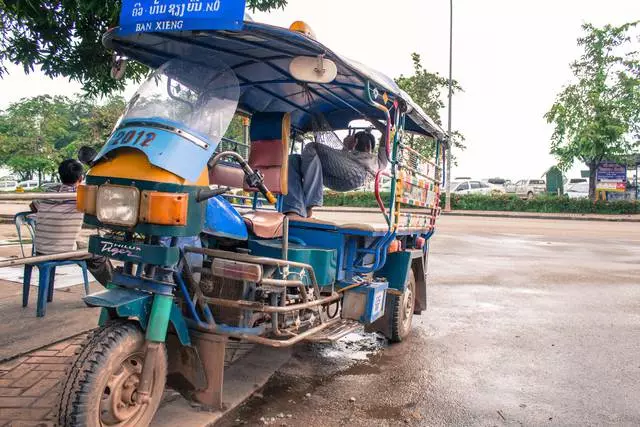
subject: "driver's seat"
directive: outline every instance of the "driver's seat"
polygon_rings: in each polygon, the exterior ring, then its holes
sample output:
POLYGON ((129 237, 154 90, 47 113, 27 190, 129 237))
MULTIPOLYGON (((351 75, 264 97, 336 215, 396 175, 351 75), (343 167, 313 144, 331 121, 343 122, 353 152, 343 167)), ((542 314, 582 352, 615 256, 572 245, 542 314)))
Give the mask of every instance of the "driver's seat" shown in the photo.
MULTIPOLYGON (((250 152, 248 162, 252 169, 260 171, 264 176, 264 184, 272 193, 285 195, 288 191, 288 157, 289 151, 290 113, 256 113, 251 117, 250 134, 250 152)), ((282 236, 284 215, 278 212, 262 211, 252 211, 243 215, 244 221, 251 232, 259 238, 277 238, 282 236)), ((210 172, 210 183, 238 188, 243 188, 247 191, 256 192, 256 189, 248 187, 244 179, 244 174, 241 169, 231 166, 218 164, 210 172)))

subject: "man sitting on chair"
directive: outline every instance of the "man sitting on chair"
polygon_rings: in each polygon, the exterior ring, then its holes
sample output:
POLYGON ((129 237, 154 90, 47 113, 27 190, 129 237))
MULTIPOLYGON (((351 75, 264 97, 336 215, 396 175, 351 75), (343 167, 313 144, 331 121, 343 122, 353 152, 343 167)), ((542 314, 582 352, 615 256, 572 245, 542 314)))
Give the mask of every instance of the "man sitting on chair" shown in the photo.
MULTIPOLYGON (((35 241, 36 255, 45 255, 73 251, 77 249, 76 241, 82 228, 84 214, 77 210, 75 198, 71 198, 67 200, 36 200, 31 203, 31 210, 36 213, 35 241)), ((67 159, 60 164, 58 170, 62 184, 57 191, 61 193, 69 193, 76 192, 76 186, 83 181, 84 169, 81 163, 72 159, 67 159)), ((99 283, 105 286, 112 277, 112 266, 108 258, 100 256, 92 255, 86 262, 89 270, 99 283)))

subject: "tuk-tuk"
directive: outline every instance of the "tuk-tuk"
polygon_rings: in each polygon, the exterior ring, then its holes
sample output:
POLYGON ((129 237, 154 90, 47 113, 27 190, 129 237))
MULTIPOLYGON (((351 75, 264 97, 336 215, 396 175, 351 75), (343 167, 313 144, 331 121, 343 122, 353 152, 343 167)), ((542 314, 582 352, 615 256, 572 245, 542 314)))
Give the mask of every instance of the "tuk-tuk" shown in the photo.
POLYGON ((59 405, 59 424, 78 426, 148 426, 158 408, 167 381, 187 397, 215 409, 221 406, 226 343, 240 341, 275 347, 288 347, 302 341, 335 341, 361 325, 398 343, 408 336, 413 316, 427 309, 427 257, 438 214, 446 134, 391 79, 360 64, 340 56, 318 42, 305 24, 298 22, 290 29, 220 16, 211 8, 212 19, 185 19, 198 4, 201 14, 216 2, 181 1, 183 17, 167 10, 165 3, 124 4, 127 23, 107 32, 102 43, 118 56, 116 75, 127 58, 155 70, 136 92, 102 150, 87 160, 91 165, 84 184, 78 188, 77 207, 85 214, 84 221, 101 232, 90 237, 89 252, 121 262, 106 290, 85 297, 86 305, 102 308, 98 329, 92 331, 66 378, 59 405), (356 119, 382 126, 389 167, 376 173, 374 185, 380 220, 376 223, 341 221, 337 211, 330 222, 312 218, 287 218, 282 212, 282 197, 288 193, 288 155, 300 151, 306 135, 313 134, 319 115, 334 130, 348 130, 356 119), (248 158, 226 148, 234 144, 224 136, 234 116, 242 116, 248 158), (412 133, 435 140, 435 159, 427 159, 410 147, 407 136, 412 133), (232 189, 244 190, 249 203, 232 204, 239 196, 232 189), (382 176, 390 178, 390 192, 380 192, 382 176))

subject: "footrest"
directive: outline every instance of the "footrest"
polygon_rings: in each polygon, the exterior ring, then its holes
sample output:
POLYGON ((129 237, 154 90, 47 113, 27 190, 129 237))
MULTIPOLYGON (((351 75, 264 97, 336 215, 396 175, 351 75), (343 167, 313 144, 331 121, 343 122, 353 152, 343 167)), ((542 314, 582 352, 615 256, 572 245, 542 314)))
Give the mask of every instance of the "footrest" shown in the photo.
POLYGON ((306 339, 306 341, 315 342, 328 343, 336 341, 349 334, 355 331, 362 326, 360 323, 352 320, 347 319, 343 319, 332 326, 324 330, 320 333, 312 336, 306 339))

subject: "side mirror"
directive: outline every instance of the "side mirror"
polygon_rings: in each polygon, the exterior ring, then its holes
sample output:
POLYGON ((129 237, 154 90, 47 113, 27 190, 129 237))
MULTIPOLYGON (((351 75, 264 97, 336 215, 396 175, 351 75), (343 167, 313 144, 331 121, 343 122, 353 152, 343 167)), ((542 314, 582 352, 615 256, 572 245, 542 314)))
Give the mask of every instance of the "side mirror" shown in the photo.
POLYGON ((78 151, 77 157, 80 162, 88 166, 92 165, 93 161, 98 154, 96 150, 88 146, 82 146, 78 151))
POLYGON ((300 56, 294 58, 289 65, 290 74, 298 81, 313 83, 331 83, 337 76, 337 65, 332 61, 321 56, 315 57, 300 56))

